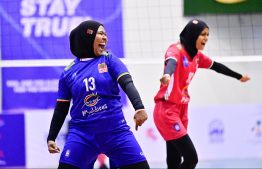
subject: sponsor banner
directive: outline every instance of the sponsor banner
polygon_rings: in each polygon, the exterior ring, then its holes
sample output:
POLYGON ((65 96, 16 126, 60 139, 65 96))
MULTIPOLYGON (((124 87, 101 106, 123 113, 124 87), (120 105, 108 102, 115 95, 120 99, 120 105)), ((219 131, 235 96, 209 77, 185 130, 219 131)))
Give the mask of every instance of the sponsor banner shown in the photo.
POLYGON ((261 113, 262 105, 250 104, 245 104, 241 105, 227 105, 207 106, 203 107, 201 106, 189 107, 189 119, 188 132, 196 148, 199 155, 199 160, 210 160, 225 159, 229 158, 233 159, 240 158, 261 158, 262 156, 261 152, 262 148, 262 137, 261 128, 262 115, 261 113))
MULTIPOLYGON (((49 153, 47 145, 47 138, 53 113, 53 109, 48 109, 50 110, 28 110, 24 112, 25 116, 26 126, 25 124, 26 148, 26 167, 29 168, 57 168, 58 166, 59 160, 61 153, 51 154, 49 153)), ((68 122, 70 118, 68 117, 67 117, 56 139, 56 143, 60 150, 62 152, 68 132, 68 127, 69 123, 68 122)))
MULTIPOLYGON (((1 56, 3 60, 43 59, 75 59, 70 50, 69 39, 69 35, 70 31, 83 21, 88 20, 95 20, 101 22, 104 26, 107 32, 108 41, 106 49, 112 52, 118 57, 124 57, 123 53, 122 22, 122 0, 101 0, 97 1, 89 0, 47 0, 43 1, 35 0, 18 0, 14 1, 6 0, 1 0, 0 6, 1 32, 1 56)), ((2 82, 3 90, 3 110, 16 109, 35 109, 50 108, 54 107, 58 88, 57 89, 58 80, 61 74, 62 69, 56 67, 48 68, 40 68, 33 67, 29 68, 3 68, 3 78, 2 82)), ((107 67, 101 66, 101 71, 107 71, 107 67)), ((122 99, 123 103, 126 104, 125 95, 122 99)))
MULTIPOLYGON (((45 109, 54 108, 56 103, 57 98, 58 84, 60 77, 64 67, 21 67, 17 68, 2 68, 2 92, 3 96, 2 103, 2 110, 8 112, 25 110, 26 109, 45 109)), ((126 95, 119 85, 120 90, 122 106, 126 106, 127 102, 126 98, 127 99, 126 95)))
POLYGON ((5 167, 25 167, 25 162, 26 164, 25 157, 25 142, 24 121, 24 115, 22 114, 13 114, 9 115, 0 115, 0 168, 5 167))
POLYGON ((69 42, 69 32, 83 21, 88 20, 95 20, 101 22, 104 26, 107 32, 108 41, 107 46, 108 50, 112 51, 116 56, 122 58, 123 56, 122 17, 122 0, 98 0, 100 1, 88 0, 20 0, 13 1, 7 0, 1 0, 0 6, 1 22, 2 60, 29 59, 66 59, 74 58, 70 51, 69 42))
POLYGON ((258 12, 262 12, 262 0, 196 0, 184 0, 184 15, 206 14, 208 13, 212 14, 213 13, 217 14, 220 13, 243 13, 258 12))
POLYGON ((57 68, 49 67, 28 67, 26 68, 22 67, 17 68, 2 68, 2 92, 3 96, 2 103, 2 109, 5 111, 9 110, 34 109, 39 109, 54 108, 56 103, 58 87, 59 78, 63 69, 62 67, 55 67, 57 68))

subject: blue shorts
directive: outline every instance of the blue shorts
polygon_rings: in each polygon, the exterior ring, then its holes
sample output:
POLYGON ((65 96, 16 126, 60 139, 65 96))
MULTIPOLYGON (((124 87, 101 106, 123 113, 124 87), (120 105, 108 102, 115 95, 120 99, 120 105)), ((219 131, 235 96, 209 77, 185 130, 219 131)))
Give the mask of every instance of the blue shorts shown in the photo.
POLYGON ((94 164, 99 154, 104 153, 110 160, 110 168, 123 166, 136 163, 141 162, 146 160, 141 148, 138 143, 133 134, 129 129, 129 126, 113 130, 108 132, 100 133, 86 133, 82 131, 75 129, 70 129, 69 134, 59 161, 61 163, 67 163, 75 166, 81 168, 89 169, 93 169, 94 164))

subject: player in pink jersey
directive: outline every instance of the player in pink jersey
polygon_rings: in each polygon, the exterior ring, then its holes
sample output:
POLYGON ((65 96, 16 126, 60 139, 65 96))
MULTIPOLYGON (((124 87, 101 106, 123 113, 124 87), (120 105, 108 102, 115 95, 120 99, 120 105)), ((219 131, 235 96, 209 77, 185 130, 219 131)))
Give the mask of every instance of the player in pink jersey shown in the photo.
POLYGON ((156 104, 154 110, 154 121, 160 133, 166 142, 167 152, 167 165, 169 169, 179 168, 180 169, 184 168, 189 169, 195 168, 198 161, 196 150, 190 138, 187 133, 188 117, 188 102, 190 101, 190 97, 188 93, 188 87, 195 73, 198 68, 212 69, 219 73, 235 78, 242 82, 245 82, 251 79, 246 74, 242 75, 231 70, 223 64, 213 61, 198 50, 203 50, 208 40, 209 32, 209 28, 205 22, 196 19, 190 21, 183 30, 180 35, 180 42, 171 45, 168 49, 165 55, 165 60, 164 75, 160 80, 161 84, 160 89, 154 99, 156 104), (183 157, 183 161, 182 163, 181 157, 183 157))

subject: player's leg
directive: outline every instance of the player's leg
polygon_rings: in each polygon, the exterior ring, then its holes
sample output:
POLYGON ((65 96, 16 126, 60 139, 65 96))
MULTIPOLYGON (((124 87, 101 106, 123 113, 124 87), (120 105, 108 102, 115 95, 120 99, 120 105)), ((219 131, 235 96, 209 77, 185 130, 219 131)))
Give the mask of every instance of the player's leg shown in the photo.
POLYGON ((180 165, 182 160, 181 161, 182 156, 180 152, 172 142, 173 141, 166 141, 166 145, 167 157, 166 162, 167 160, 167 165, 168 169, 178 169, 180 165))
POLYGON ((81 169, 77 167, 70 164, 64 163, 59 163, 59 165, 58 169, 81 169))
POLYGON ((180 166, 179 169, 194 169, 196 166, 198 162, 198 159, 196 150, 188 134, 186 134, 186 135, 180 138, 174 140, 168 141, 170 142, 177 148, 182 155, 183 157, 183 161, 180 166))
POLYGON ((132 132, 133 131, 130 131, 128 126, 125 127, 121 128, 119 128, 107 133, 106 138, 107 136, 107 142, 103 144, 105 144, 106 148, 104 153, 109 157, 110 161, 110 168, 114 168, 127 169, 131 168, 144 169, 149 169, 149 166, 147 161, 142 150, 134 136, 132 132))
POLYGON ((59 163, 59 168, 70 167, 70 164, 71 165, 77 168, 80 168, 93 169, 93 167, 98 155, 101 153, 95 142, 95 134, 90 133, 86 133, 79 131, 70 131, 60 158, 59 163))
POLYGON ((148 162, 147 161, 144 161, 136 163, 123 166, 117 167, 120 169, 149 169, 150 168, 148 162))
POLYGON ((162 136, 166 141, 167 155, 167 164, 168 168, 179 168, 179 167, 181 163, 181 157, 182 155, 179 150, 170 140, 173 140, 178 139, 186 135, 187 133, 186 127, 184 127, 185 123, 183 122, 187 120, 187 112, 184 105, 170 103, 162 101, 158 101, 156 104, 154 111, 154 120, 157 128, 162 136))

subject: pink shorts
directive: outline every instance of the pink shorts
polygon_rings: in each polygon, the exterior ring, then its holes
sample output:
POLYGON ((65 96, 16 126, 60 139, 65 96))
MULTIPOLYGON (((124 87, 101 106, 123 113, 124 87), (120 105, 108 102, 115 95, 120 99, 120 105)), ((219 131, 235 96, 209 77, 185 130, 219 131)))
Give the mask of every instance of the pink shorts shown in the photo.
POLYGON ((164 139, 166 141, 177 139, 187 134, 188 116, 188 104, 177 104, 165 101, 159 101, 161 100, 157 101, 154 110, 154 121, 157 128, 164 139))

